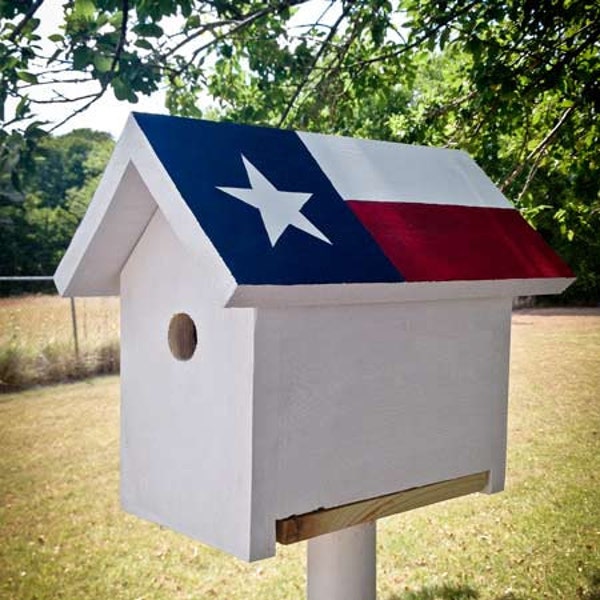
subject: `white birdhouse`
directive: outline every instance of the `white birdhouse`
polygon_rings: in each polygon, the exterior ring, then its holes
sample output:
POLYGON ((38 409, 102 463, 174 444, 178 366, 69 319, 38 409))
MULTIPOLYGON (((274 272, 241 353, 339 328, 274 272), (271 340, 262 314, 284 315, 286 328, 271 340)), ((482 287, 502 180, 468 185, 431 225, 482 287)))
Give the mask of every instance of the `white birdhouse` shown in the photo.
POLYGON ((121 493, 125 510, 164 525, 249 561, 274 555, 276 539, 293 541, 403 509, 400 491, 426 489, 431 501, 478 490, 498 492, 504 484, 511 301, 514 296, 559 293, 572 281, 572 274, 468 156, 457 151, 144 114, 131 115, 92 203, 55 275, 58 291, 67 296, 121 295, 122 374, 121 493))

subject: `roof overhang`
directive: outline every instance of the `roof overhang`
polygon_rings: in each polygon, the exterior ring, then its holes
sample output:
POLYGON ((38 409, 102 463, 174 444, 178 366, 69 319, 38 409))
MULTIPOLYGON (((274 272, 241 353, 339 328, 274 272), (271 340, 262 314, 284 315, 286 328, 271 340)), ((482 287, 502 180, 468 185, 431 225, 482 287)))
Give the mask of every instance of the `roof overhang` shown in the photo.
POLYGON ((521 279, 433 282, 420 282, 357 284, 271 286, 254 286, 242 285, 237 287, 227 303, 228 307, 252 307, 257 306, 274 307, 310 305, 331 305, 389 303, 464 299, 471 298, 512 297, 558 294, 565 290, 575 278, 540 278, 538 279, 521 279))

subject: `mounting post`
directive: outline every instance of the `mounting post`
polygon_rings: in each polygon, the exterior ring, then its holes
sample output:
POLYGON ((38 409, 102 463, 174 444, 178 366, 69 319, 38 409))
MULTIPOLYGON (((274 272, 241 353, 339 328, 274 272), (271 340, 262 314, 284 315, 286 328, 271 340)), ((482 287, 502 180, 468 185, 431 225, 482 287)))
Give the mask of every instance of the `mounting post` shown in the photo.
POLYGON ((307 544, 307 600, 376 600, 376 522, 369 522, 310 539, 307 544))

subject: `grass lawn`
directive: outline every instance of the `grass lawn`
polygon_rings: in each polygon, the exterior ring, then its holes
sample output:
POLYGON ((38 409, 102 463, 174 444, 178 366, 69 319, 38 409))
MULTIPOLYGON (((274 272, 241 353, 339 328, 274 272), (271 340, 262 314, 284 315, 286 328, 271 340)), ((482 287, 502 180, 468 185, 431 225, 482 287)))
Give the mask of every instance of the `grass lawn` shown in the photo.
MULTIPOLYGON (((600 311, 523 311, 514 316, 511 365, 509 455, 507 489, 503 494, 463 498, 380 521, 378 528, 378 598, 386 600, 525 600, 541 598, 600 600, 600 311)), ((305 544, 278 548, 278 558, 248 565, 164 529, 123 514, 118 506, 118 378, 110 377, 0 396, 0 599, 89 599, 300 599, 304 597, 305 544)))

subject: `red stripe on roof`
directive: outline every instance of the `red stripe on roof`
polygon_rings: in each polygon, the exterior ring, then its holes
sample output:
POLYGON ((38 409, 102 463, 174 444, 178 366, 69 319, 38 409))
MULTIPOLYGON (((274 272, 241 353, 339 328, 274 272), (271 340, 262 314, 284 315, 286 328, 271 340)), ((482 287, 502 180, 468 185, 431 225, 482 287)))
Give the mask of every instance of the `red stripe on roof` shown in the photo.
POLYGON ((413 203, 373 202, 349 200, 348 205, 379 245, 386 256, 408 281, 442 281, 573 277, 572 271, 515 209, 413 203))

